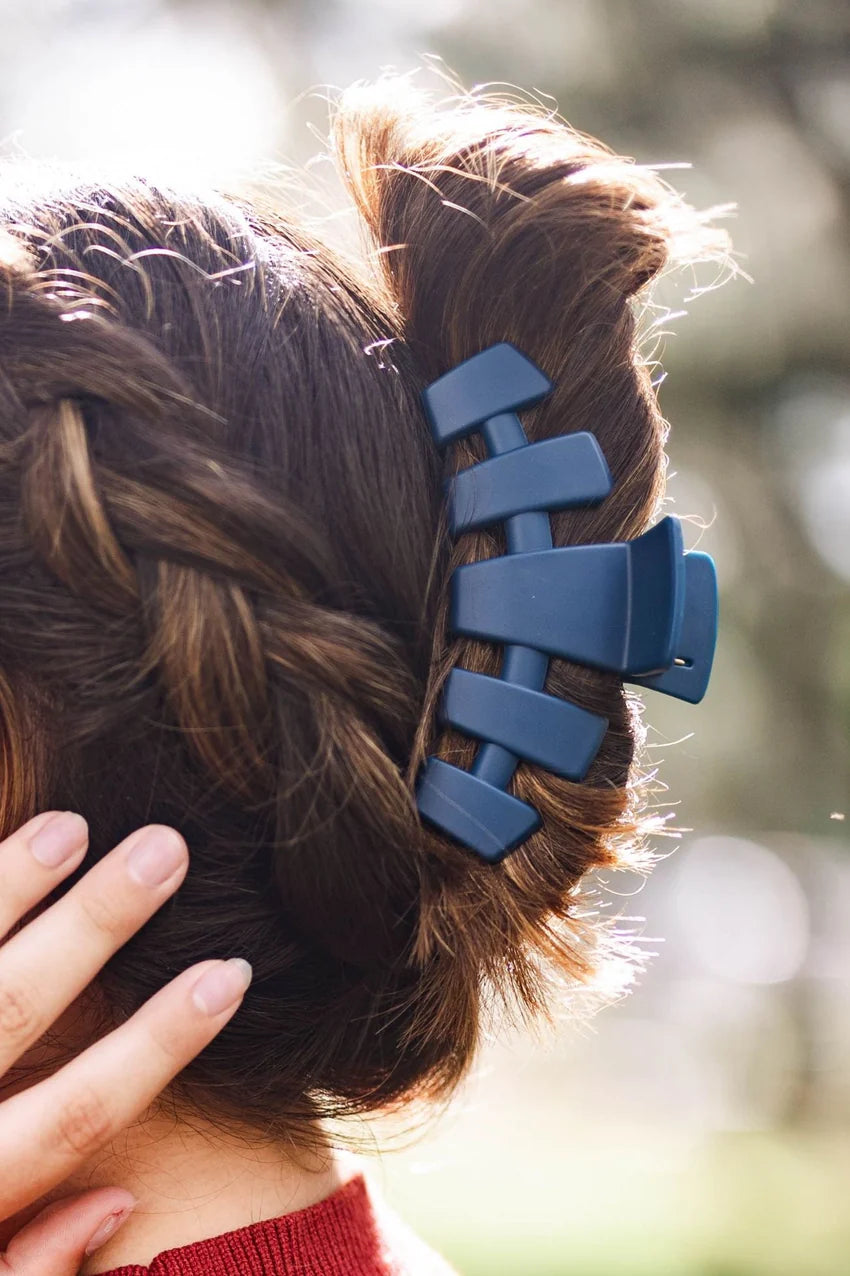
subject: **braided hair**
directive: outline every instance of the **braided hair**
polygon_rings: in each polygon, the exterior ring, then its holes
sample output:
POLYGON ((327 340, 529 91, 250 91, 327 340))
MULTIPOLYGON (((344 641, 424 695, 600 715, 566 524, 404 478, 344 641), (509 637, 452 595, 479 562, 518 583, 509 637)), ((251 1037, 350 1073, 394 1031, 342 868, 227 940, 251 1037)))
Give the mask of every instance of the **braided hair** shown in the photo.
POLYGON ((441 490, 446 468, 481 459, 480 440, 464 440, 446 463, 434 447, 418 400, 423 385, 490 343, 512 340, 555 382, 555 392, 523 419, 531 441, 581 429, 595 432, 614 474, 614 492, 601 506, 552 514, 556 546, 637 536, 659 508, 665 426, 637 339, 634 300, 669 262, 725 255, 725 239, 657 176, 537 109, 474 98, 439 107, 392 79, 345 94, 335 109, 334 153, 375 249, 362 265, 341 257, 292 217, 213 192, 177 191, 148 180, 41 179, 16 164, 0 180, 0 821, 1 837, 40 809, 72 807, 90 821, 90 862, 146 821, 174 824, 189 842, 191 865, 183 888, 110 961, 99 980, 106 1015, 119 1022, 187 964, 219 951, 249 958, 256 976, 239 1015, 180 1076, 174 1093, 208 1111, 306 1139, 312 1121, 449 1093, 468 1069, 494 996, 530 1014, 546 1009, 552 982, 591 980, 600 929, 578 909, 578 885, 589 869, 645 862, 637 708, 616 677, 552 659, 546 689, 609 719, 609 730, 585 781, 579 785, 522 761, 511 790, 541 812, 542 828, 501 866, 486 865, 418 820, 412 788, 426 753, 469 766, 476 743, 436 722, 440 690, 454 665, 496 674, 501 653, 494 645, 446 633, 448 578, 458 565, 503 552, 499 528, 448 538, 441 490))

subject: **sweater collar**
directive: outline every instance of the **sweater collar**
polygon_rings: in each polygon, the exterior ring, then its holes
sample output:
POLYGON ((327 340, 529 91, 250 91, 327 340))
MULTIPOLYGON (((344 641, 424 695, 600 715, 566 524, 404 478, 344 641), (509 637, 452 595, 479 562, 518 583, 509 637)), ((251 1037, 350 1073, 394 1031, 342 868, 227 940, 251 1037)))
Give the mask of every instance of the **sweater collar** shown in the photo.
POLYGON ((156 1256, 148 1267, 130 1264, 110 1270, 102 1276, 272 1276, 352 1276, 387 1276, 391 1271, 374 1203, 363 1175, 357 1175, 325 1199, 302 1210, 246 1226, 217 1236, 165 1251, 156 1256))

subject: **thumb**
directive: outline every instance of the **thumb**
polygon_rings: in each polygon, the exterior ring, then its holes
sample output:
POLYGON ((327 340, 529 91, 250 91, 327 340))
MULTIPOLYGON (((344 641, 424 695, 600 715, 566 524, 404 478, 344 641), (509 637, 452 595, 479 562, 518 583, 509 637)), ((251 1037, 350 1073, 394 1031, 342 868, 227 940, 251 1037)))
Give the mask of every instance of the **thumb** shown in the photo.
POLYGON ((0 1259, 0 1276, 77 1276, 85 1257, 107 1241, 124 1222, 136 1204, 135 1198, 126 1190, 118 1188, 104 1188, 54 1202, 43 1210, 14 1236, 0 1259))

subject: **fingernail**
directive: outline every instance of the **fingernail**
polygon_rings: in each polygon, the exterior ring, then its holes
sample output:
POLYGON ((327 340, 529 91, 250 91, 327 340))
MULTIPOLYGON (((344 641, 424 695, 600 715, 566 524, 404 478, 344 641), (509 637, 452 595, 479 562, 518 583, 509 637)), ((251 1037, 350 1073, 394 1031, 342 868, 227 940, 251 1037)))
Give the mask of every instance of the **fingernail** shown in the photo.
POLYGON ((220 1013, 227 1009, 240 999, 251 982, 253 972, 250 964, 242 958, 231 958, 207 970, 201 977, 194 987, 192 995, 196 1006, 206 1014, 212 1016, 220 1013))
POLYGON ((85 1250, 85 1254, 89 1255, 102 1246, 121 1226, 133 1210, 136 1202, 112 1212, 102 1221, 90 1239, 85 1250))
POLYGON ((154 887, 162 884, 182 866, 186 857, 185 843, 174 830, 162 828, 148 830, 132 848, 127 860, 128 871, 133 879, 143 886, 154 887))
POLYGON ((56 813, 42 825, 29 841, 30 850, 36 860, 45 867, 55 868, 67 860, 85 844, 88 836, 88 826, 86 820, 77 813, 67 811, 56 813))

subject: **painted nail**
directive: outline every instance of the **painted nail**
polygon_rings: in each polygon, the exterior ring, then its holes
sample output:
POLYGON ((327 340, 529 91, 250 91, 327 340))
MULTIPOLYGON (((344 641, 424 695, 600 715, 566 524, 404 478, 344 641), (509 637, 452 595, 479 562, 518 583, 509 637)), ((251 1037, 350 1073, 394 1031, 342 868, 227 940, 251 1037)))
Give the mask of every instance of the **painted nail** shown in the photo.
POLYGON ((165 882, 182 866, 186 858, 186 850, 184 842, 175 831, 165 828, 156 828, 148 831, 132 848, 127 860, 128 871, 131 877, 141 885, 149 887, 155 887, 165 882))
POLYGON ((197 1007, 209 1016, 213 1016, 223 1012, 239 1000, 243 995, 252 980, 252 966, 242 958, 231 958, 207 970, 194 986, 192 997, 197 1007))
POLYGON ((103 1220, 93 1234, 86 1247, 85 1254, 89 1255, 102 1246, 118 1229, 132 1212, 136 1202, 112 1212, 103 1220))
POLYGON ((88 834, 88 826, 86 820, 77 813, 66 811, 56 813, 42 825, 29 841, 30 850, 36 860, 45 867, 56 868, 73 856, 86 842, 88 834))

